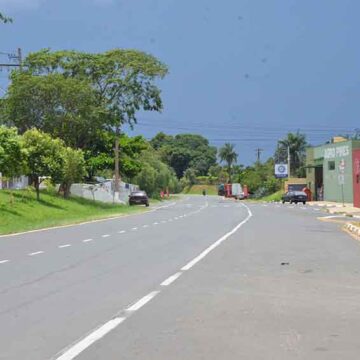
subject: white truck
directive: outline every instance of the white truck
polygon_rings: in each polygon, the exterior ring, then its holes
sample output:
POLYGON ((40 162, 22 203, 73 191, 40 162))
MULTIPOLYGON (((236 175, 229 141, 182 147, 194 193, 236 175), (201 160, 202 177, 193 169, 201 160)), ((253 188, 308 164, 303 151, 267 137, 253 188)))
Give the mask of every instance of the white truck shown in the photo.
POLYGON ((236 198, 237 199, 244 199, 244 193, 242 187, 240 183, 233 183, 232 186, 232 196, 236 198))

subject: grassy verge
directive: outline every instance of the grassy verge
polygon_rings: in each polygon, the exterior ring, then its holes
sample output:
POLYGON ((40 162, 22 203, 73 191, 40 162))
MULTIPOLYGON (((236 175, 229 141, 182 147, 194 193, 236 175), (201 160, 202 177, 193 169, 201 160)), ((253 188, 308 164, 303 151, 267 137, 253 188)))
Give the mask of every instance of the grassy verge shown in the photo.
POLYGON ((207 195, 217 195, 218 192, 217 187, 216 185, 194 185, 189 188, 184 189, 183 194, 198 195, 202 195, 202 191, 206 189, 207 195))
POLYGON ((257 201, 264 201, 268 202, 275 201, 281 201, 282 195, 285 193, 281 190, 274 193, 264 197, 256 199, 252 199, 250 200, 257 201))
POLYGON ((114 216, 131 214, 146 211, 145 207, 108 204, 76 197, 72 197, 66 200, 52 193, 42 192, 40 202, 36 201, 35 194, 32 190, 13 190, 15 191, 0 190, 0 234, 7 234, 43 228, 92 220, 114 216))

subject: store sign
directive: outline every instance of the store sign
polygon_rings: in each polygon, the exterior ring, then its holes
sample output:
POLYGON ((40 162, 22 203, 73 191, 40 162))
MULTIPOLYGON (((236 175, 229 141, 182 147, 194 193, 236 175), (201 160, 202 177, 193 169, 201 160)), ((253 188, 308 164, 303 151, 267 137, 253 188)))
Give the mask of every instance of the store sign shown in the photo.
POLYGON ((324 158, 327 159, 332 159, 340 157, 345 157, 350 155, 350 147, 347 145, 343 145, 345 146, 342 146, 327 148, 324 150, 324 158))
POLYGON ((339 172, 340 174, 344 174, 345 172, 345 160, 343 159, 341 159, 339 163, 339 172))
POLYGON ((278 178, 287 178, 288 176, 288 168, 287 164, 275 164, 275 177, 278 178))

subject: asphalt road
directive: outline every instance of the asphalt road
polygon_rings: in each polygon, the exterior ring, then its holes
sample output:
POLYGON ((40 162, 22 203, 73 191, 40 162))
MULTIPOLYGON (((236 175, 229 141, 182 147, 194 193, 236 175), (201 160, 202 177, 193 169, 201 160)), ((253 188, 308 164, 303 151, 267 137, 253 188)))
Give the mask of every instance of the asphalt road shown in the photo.
POLYGON ((75 226, 0 238, 0 359, 55 360, 85 360, 104 359, 109 360, 252 359, 358 359, 360 351, 359 333, 360 329, 360 243, 341 231, 338 224, 320 221, 316 217, 325 216, 318 208, 272 204, 247 204, 210 197, 188 197, 169 206, 145 214, 75 226))

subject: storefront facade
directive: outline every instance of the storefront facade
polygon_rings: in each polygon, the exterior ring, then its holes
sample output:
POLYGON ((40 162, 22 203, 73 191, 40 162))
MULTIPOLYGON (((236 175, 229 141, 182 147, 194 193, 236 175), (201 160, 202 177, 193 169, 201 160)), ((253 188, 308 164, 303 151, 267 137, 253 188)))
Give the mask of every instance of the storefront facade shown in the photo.
POLYGON ((352 203, 354 202, 354 158, 357 149, 360 149, 360 141, 351 140, 347 141, 341 141, 307 149, 307 157, 306 161, 307 175, 307 183, 314 195, 314 200, 319 200, 352 203))

